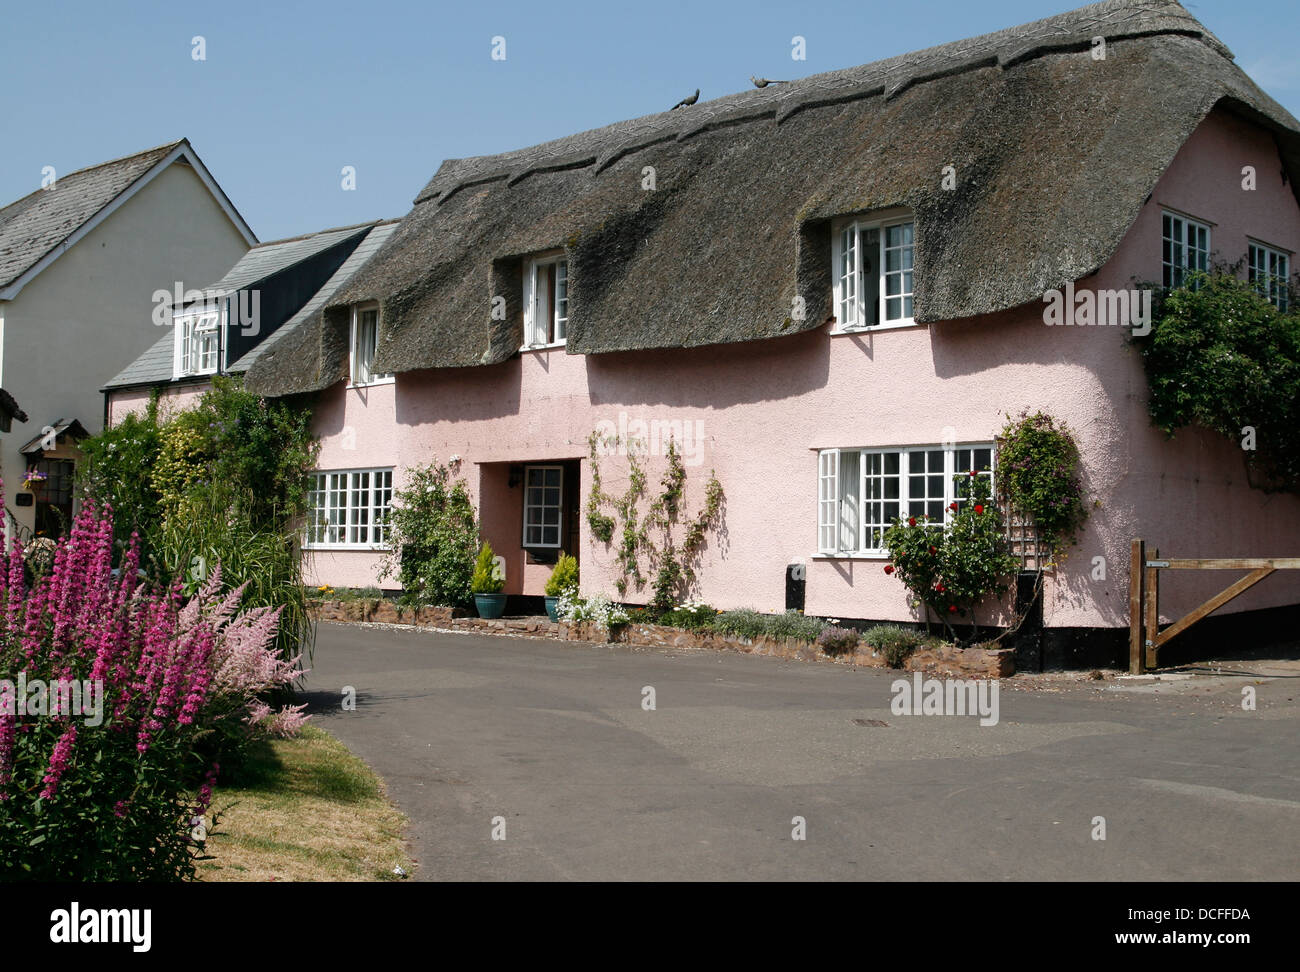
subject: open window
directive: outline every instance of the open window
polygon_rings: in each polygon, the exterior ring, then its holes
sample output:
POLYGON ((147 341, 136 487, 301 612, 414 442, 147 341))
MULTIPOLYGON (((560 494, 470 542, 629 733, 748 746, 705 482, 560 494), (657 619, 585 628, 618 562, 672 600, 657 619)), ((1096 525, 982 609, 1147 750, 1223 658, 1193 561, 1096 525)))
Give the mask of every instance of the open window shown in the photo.
POLYGON ((909 326, 914 323, 913 291, 914 287, 914 224, 910 216, 897 215, 892 218, 840 220, 833 226, 832 243, 834 302, 837 333, 879 327, 909 326))
POLYGON ((176 339, 174 363, 174 377, 215 374, 218 369, 220 350, 220 330, 222 314, 218 306, 210 304, 188 309, 176 317, 176 339))
POLYGON ((352 311, 351 326, 350 382, 352 386, 361 386, 381 383, 393 380, 392 374, 374 372, 373 363, 377 354, 378 338, 378 307, 375 303, 355 306, 352 311))
POLYGON ((524 350, 542 347, 562 346, 566 341, 568 313, 568 262, 562 254, 553 254, 530 260, 526 267, 524 281, 524 350))

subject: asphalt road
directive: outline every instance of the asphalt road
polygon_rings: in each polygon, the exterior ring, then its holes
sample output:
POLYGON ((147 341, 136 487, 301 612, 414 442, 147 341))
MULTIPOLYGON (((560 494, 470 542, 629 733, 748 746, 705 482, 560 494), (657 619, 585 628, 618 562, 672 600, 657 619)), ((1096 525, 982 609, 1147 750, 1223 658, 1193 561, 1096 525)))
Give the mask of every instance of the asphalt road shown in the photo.
POLYGON ((645 649, 323 623, 307 685, 314 718, 384 776, 391 796, 410 817, 412 850, 421 880, 969 880, 1293 880, 1300 876, 1300 667, 1238 666, 1273 677, 1233 674, 1151 683, 1036 677, 1003 681, 996 726, 970 716, 896 715, 889 710, 896 673, 726 653, 645 649), (1242 711, 1242 685, 1256 686, 1257 710, 1242 711), (356 710, 341 708, 344 685, 356 688, 356 710), (803 817, 805 840, 792 839, 796 817, 803 817), (654 710, 642 708, 646 686, 654 688, 654 710), (1105 817, 1105 840, 1096 839, 1098 817, 1105 817))

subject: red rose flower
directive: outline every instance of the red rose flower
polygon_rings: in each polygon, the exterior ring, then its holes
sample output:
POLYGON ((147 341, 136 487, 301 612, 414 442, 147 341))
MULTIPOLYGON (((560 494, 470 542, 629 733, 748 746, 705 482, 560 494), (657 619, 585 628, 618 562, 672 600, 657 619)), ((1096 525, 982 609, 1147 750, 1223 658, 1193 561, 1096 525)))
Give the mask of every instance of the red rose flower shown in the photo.
POLYGON ((935 583, 934 590, 939 593, 943 593, 946 589, 942 583, 935 583))
POLYGON ((914 527, 916 524, 916 517, 909 517, 907 522, 909 527, 914 527))
POLYGON ((884 570, 886 574, 892 574, 895 569, 892 564, 884 566, 884 570))
POLYGON ((982 514, 984 511, 984 506, 979 504, 974 507, 976 514, 982 514))
POLYGON ((948 611, 949 609, 949 613, 954 613, 957 611, 957 607, 954 605, 950 605, 948 611))
POLYGON ((933 546, 929 546, 929 551, 932 555, 937 553, 937 548, 933 546))
POLYGON ((974 478, 978 476, 979 474, 977 470, 971 470, 969 473, 970 477, 974 478))
POLYGON ((958 505, 955 501, 949 505, 948 509, 953 512, 958 512, 958 505))

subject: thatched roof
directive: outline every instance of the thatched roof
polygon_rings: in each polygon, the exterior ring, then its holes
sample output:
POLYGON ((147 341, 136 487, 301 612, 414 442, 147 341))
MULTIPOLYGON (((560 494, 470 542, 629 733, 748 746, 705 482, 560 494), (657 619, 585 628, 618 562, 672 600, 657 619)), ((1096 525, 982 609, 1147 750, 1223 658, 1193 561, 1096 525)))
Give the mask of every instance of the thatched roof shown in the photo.
POLYGON ((1041 299, 1042 292, 1095 271, 1111 256, 1177 151, 1211 110, 1225 106, 1273 129, 1295 185, 1300 175, 1300 123, 1248 79, 1225 46, 1174 0, 1110 0, 1038 22, 858 67, 755 90, 598 129, 519 151, 444 163, 389 241, 322 312, 312 353, 249 371, 249 384, 271 395, 322 389, 346 376, 346 304, 373 299, 381 304, 378 370, 395 372, 502 362, 522 345, 522 258, 563 246, 569 259, 568 354, 729 343, 767 338, 820 327, 830 316, 830 218, 899 205, 916 213, 916 319, 933 322, 987 314, 1041 299), (508 320, 491 321, 491 298, 505 296, 508 320), (943 168, 956 167, 958 189, 942 190, 943 168), (656 169, 656 190, 641 189, 644 166, 656 169), (806 301, 806 319, 790 319, 795 295, 806 301), (1106 59, 1091 56, 1095 36, 1106 39, 1106 59))

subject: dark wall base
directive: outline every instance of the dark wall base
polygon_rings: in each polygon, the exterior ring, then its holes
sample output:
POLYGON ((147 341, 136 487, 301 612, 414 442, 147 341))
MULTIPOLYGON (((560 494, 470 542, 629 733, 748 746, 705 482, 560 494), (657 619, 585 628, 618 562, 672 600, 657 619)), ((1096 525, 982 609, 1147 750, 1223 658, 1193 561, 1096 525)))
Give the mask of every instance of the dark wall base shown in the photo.
MULTIPOLYGON (((1283 607, 1223 615, 1213 615, 1199 622, 1160 649, 1158 660, 1161 669, 1188 665, 1207 660, 1300 656, 1300 604, 1283 607)), ((1111 668, 1127 669, 1129 662, 1129 629, 1067 628, 1043 628, 1037 652, 1017 643, 1017 671, 1027 671, 1111 668)))

